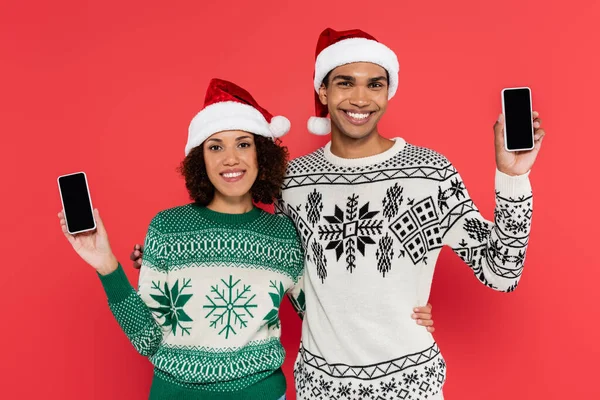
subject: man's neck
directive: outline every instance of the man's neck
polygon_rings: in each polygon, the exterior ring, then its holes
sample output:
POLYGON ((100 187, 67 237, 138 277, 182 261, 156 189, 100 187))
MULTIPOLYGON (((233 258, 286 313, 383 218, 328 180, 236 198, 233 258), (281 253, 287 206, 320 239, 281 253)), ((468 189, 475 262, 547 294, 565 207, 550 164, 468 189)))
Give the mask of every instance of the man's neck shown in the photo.
POLYGON ((384 138, 375 130, 367 136, 359 139, 351 138, 343 134, 336 129, 332 129, 331 149, 330 147, 331 153, 340 158, 351 159, 368 157, 383 153, 388 150, 394 145, 394 141, 384 138))

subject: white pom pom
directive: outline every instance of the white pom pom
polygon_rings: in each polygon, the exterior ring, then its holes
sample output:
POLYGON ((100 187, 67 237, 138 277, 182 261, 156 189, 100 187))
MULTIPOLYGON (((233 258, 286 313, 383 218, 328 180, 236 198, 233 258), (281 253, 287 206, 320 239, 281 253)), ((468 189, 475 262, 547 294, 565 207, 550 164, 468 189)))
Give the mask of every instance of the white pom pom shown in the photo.
POLYGON ((328 118, 314 117, 314 116, 309 118, 307 126, 308 130, 313 134, 318 135, 327 135, 331 130, 331 123, 328 118))
POLYGON ((290 121, 286 117, 280 116, 273 116, 269 125, 269 129, 273 136, 278 138, 284 135, 289 132, 291 125, 290 121))

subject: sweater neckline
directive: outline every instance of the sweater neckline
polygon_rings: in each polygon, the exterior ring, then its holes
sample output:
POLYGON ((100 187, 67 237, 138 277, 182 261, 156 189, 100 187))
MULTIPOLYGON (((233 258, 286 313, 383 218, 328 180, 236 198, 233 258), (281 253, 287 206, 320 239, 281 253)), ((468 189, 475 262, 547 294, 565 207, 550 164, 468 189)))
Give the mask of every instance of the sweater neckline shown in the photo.
POLYGON ((238 225, 251 222, 257 219, 261 214, 262 210, 254 205, 251 211, 241 214, 237 214, 223 213, 211 210, 205 206, 201 206, 196 204, 192 204, 192 206, 200 215, 206 219, 214 222, 226 224, 231 225, 238 225))
POLYGON ((351 158, 353 159, 338 157, 331 152, 331 141, 324 146, 324 156, 327 161, 335 165, 345 167, 360 167, 372 165, 388 160, 404 149, 406 142, 403 138, 398 137, 390 139, 395 142, 392 147, 381 153, 371 156, 359 158, 351 158))

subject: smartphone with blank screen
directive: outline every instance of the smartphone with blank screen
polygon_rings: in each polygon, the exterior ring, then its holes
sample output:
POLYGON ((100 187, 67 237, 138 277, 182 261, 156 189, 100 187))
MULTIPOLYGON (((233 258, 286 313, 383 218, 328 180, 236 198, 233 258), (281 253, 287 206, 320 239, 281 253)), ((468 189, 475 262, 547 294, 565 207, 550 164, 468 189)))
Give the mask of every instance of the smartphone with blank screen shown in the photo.
POLYGON ((531 90, 527 87, 518 87, 514 88, 506 88, 502 90, 502 108, 505 121, 504 127, 505 149, 508 151, 525 151, 534 149, 534 133, 532 111, 531 90))
POLYGON ((68 232, 73 235, 80 233, 95 230, 96 224, 93 213, 93 209, 86 176, 85 172, 79 172, 60 176, 57 179, 68 232))

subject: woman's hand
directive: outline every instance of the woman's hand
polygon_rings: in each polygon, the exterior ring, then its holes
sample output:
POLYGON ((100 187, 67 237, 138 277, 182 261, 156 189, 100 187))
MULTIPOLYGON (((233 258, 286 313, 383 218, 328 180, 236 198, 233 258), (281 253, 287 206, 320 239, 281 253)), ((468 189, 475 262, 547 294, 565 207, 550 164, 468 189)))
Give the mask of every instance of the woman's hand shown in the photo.
POLYGON ((432 313, 432 308, 431 304, 427 304, 427 306, 422 307, 418 307, 413 310, 412 318, 420 325, 425 326, 428 332, 432 333, 436 330, 433 326, 432 313))
POLYGON ((69 242, 80 257, 95 269, 100 275, 106 275, 116 270, 118 266, 118 262, 111 249, 106 231, 97 209, 94 209, 94 216, 96 223, 96 230, 73 235, 68 232, 64 213, 60 212, 58 215, 63 233, 69 242))

